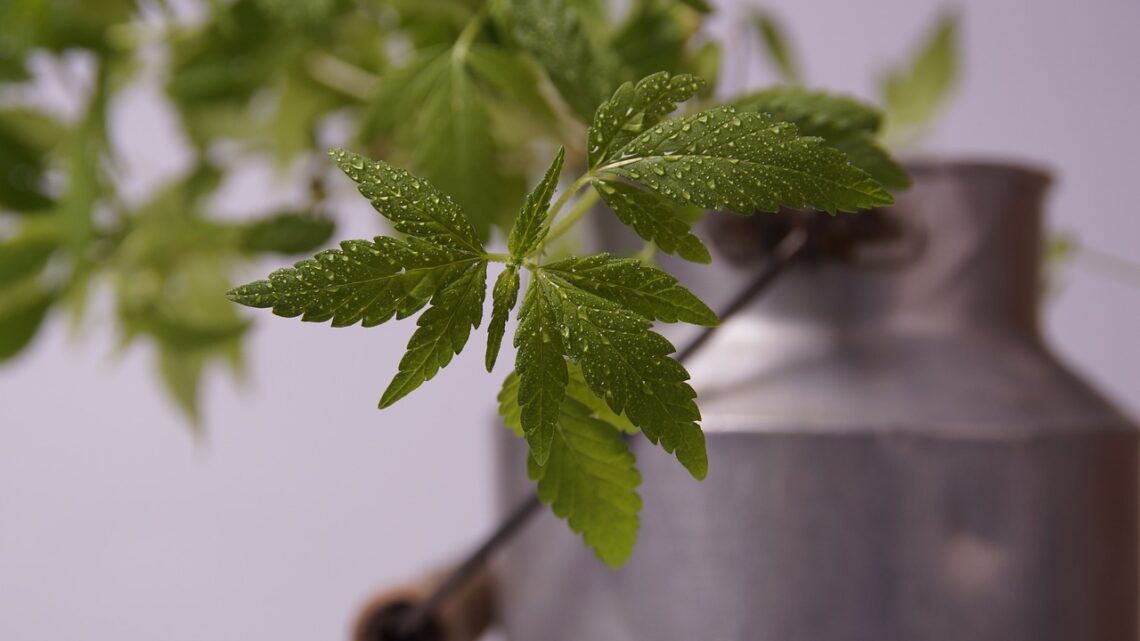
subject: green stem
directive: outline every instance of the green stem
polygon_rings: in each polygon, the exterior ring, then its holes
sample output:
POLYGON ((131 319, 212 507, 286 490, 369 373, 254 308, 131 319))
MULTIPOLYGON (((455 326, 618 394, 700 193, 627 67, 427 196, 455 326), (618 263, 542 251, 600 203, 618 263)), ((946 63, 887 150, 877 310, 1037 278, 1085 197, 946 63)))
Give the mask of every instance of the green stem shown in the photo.
POLYGON ((366 101, 371 98, 375 87, 378 83, 377 76, 359 67, 330 54, 320 51, 315 51, 309 55, 305 62, 306 70, 313 79, 329 88, 361 101, 366 101))
POLYGON ((552 222, 562 208, 572 196, 589 182, 593 177, 593 172, 587 172, 568 187, 554 203, 547 212, 547 223, 552 222))
POLYGON ((484 253, 483 257, 489 261, 506 263, 510 262, 514 259, 510 254, 504 253, 484 253))
POLYGON ((563 235, 573 227, 583 216, 589 212, 591 208, 598 198, 598 194, 596 190, 591 190, 582 196, 569 211, 565 217, 552 227, 543 242, 543 249, 547 245, 563 235))

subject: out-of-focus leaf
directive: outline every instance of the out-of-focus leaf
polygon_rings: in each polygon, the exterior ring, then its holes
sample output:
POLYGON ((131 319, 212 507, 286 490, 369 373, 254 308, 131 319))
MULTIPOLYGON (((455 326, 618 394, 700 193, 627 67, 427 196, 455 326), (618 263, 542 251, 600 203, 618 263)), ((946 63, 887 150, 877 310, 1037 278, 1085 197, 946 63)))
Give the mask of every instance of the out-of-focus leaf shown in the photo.
POLYGON ((42 271, 54 252, 59 249, 62 239, 57 226, 37 225, 38 219, 23 225, 21 232, 10 239, 0 242, 0 291, 6 286, 42 271))
POLYGON ((379 95, 373 104, 375 109, 389 111, 387 115, 375 115, 370 126, 372 133, 392 129, 397 149, 412 159, 412 165, 418 173, 455 199, 468 214, 480 238, 487 239, 492 224, 510 219, 525 191, 526 183, 519 169, 507 166, 500 158, 501 150, 492 132, 485 92, 473 76, 465 57, 457 57, 450 50, 435 54, 431 60, 415 59, 408 68, 381 79, 379 95), (402 91, 400 96, 393 96, 393 90, 402 91))
POLYGON ((656 0, 644 0, 636 3, 630 15, 613 36, 610 46, 620 59, 627 72, 635 78, 641 78, 660 71, 680 72, 686 68, 686 43, 700 24, 691 11, 678 8, 675 3, 656 0))
POLYGON ((761 43, 768 58, 783 82, 790 84, 796 84, 803 82, 800 67, 784 29, 778 20, 772 15, 765 11, 756 11, 753 15, 753 22, 761 43))
POLYGON ((583 25, 580 8, 569 0, 506 0, 503 4, 506 29, 520 49, 533 57, 543 68, 565 101, 583 121, 589 121, 597 107, 609 96, 619 77, 618 64, 612 54, 597 45, 583 25))
POLYGON ((708 98, 714 95, 717 86, 719 82, 722 60, 722 48, 716 41, 705 42, 697 51, 692 61, 693 75, 706 80, 705 84, 697 94, 702 98, 708 98))
POLYGON ((0 363, 13 358, 30 344, 40 327, 48 310, 57 299, 57 294, 44 288, 34 281, 27 281, 19 285, 0 290, 0 363))
POLYGON ((33 128, 25 128, 28 118, 20 119, 18 112, 6 110, 0 112, 0 209, 23 211, 43 210, 51 206, 52 201, 44 188, 44 174, 48 163, 46 153, 49 147, 35 137, 37 131, 33 128))
POLYGON ((296 71, 286 75, 281 79, 277 93, 277 102, 273 117, 268 124, 268 136, 280 166, 284 167, 299 154, 314 150, 317 146, 318 127, 326 115, 344 104, 344 97, 333 93, 323 86, 313 81, 307 74, 296 71))
POLYGON ((247 223, 240 228, 239 247, 244 251, 254 253, 296 254, 314 251, 328 242, 335 228, 335 222, 329 217, 309 212, 283 212, 247 223))
POLYGON ((713 11, 712 5, 706 0, 679 0, 680 2, 701 13, 709 13, 713 11))
POLYGON ((767 113, 777 120, 794 123, 801 135, 822 137, 829 146, 843 152, 851 163, 861 168, 886 187, 893 189, 903 189, 911 184, 904 170, 888 153, 878 146, 874 138, 881 125, 881 116, 877 109, 852 98, 820 91, 807 90, 797 86, 781 86, 745 95, 734 100, 737 109, 767 113))
POLYGON ((135 0, 4 0, 0 5, 0 23, 4 36, 0 43, 0 50, 19 51, 34 48, 40 48, 56 51, 77 48, 106 51, 110 48, 109 31, 115 25, 127 23, 135 12, 135 0))
POLYGON ((205 363, 203 354, 172 349, 160 344, 158 352, 158 368, 166 388, 175 402, 191 421, 196 428, 201 420, 199 405, 201 381, 205 363))
POLYGON ((943 107, 953 92, 957 80, 959 63, 958 38, 958 15, 951 12, 942 15, 910 60, 888 71, 880 85, 886 116, 886 126, 881 137, 892 147, 907 142, 927 126, 943 107))
POLYGON ((472 46, 467 55, 467 63, 473 75, 509 100, 524 106, 528 112, 546 122, 554 122, 555 116, 550 105, 540 91, 541 79, 536 68, 529 61, 502 48, 477 43, 472 46))

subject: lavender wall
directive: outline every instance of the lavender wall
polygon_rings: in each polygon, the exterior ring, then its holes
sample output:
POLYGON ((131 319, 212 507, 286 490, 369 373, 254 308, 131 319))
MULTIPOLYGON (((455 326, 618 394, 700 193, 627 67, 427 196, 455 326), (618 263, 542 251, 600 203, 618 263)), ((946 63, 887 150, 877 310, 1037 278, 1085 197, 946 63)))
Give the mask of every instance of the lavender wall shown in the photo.
MULTIPOLYGON (((483 374, 480 350, 471 348, 427 387, 382 413, 373 408, 411 330, 408 325, 334 330, 262 316, 249 348, 249 382, 243 386, 218 376, 207 384, 205 413, 210 435, 197 442, 158 390, 145 349, 118 355, 106 323, 76 341, 58 318, 22 360, 0 371, 0 639, 35 641, 74 637, 123 641, 227 639, 303 640, 344 637, 353 611, 370 590, 453 557, 493 524, 492 469, 488 422, 499 377, 483 374)), ((1140 98, 1140 45, 1132 33, 1140 18, 1136 0, 1041 1, 974 0, 963 3, 968 67, 961 94, 926 145, 930 153, 1027 159, 1056 169, 1059 179, 1051 201, 1052 221, 1102 249, 1139 260, 1140 218, 1131 209, 1140 134, 1134 103, 1140 98)), ((872 96, 874 70, 902 56, 941 5, 933 0, 785 0, 769 5, 785 18, 802 49, 811 84, 872 96)), ((1140 293, 1078 266, 1047 313, 1048 333, 1060 352, 1134 412, 1140 409, 1139 343, 1140 293)), ((133 159, 138 191, 181 167, 157 93, 143 88, 118 105, 119 139, 133 159)), ((289 198, 264 172, 253 171, 228 189, 227 208, 237 212, 270 191, 289 198)), ((342 209, 343 233, 362 236, 376 231, 375 216, 353 201, 342 209)), ((762 61, 735 58, 728 72, 733 82, 772 80, 762 61)), ((723 32, 742 6, 725 4, 717 26, 723 32)))

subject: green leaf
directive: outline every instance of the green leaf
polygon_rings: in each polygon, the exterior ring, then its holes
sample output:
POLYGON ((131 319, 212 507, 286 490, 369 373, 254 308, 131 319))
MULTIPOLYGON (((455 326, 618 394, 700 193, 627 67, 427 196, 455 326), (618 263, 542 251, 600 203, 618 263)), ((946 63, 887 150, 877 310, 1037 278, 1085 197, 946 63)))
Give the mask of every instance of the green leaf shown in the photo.
POLYGON ((206 357, 200 352, 171 349, 161 344, 158 353, 158 368, 164 384, 171 397, 195 427, 199 426, 201 418, 199 409, 200 385, 205 367, 206 357))
POLYGON ((314 258, 299 262, 294 267, 274 271, 268 278, 233 289, 227 295, 230 300, 250 307, 271 308, 274 314, 285 317, 301 316, 301 321, 316 322, 332 321, 334 327, 345 327, 360 322, 366 327, 376 326, 392 318, 404 319, 420 309, 440 290, 481 261, 479 257, 454 249, 441 247, 413 237, 403 240, 378 236, 373 242, 358 240, 342 242, 340 248, 320 252, 314 258))
POLYGON ((652 331, 650 320, 615 303, 578 287, 557 272, 539 268, 530 290, 540 292, 551 312, 555 327, 560 328, 567 355, 580 365, 589 389, 604 400, 615 413, 623 413, 654 443, 659 443, 668 453, 673 453, 692 475, 699 479, 707 475, 707 458, 703 433, 698 425, 700 414, 694 401, 695 393, 687 383, 689 375, 680 364, 668 356, 675 349, 666 339, 652 331))
POLYGON ((571 399, 565 399, 559 412, 558 428, 546 465, 540 465, 532 458, 528 460, 528 474, 537 484, 538 497, 560 518, 567 520, 572 530, 579 533, 600 559, 612 568, 620 567, 629 557, 636 542, 642 501, 636 491, 641 481, 633 456, 620 434, 605 423, 591 417, 588 408, 571 399))
POLYGON ((246 223, 240 227, 239 248, 243 251, 253 253, 296 254, 312 251, 328 242, 335 228, 335 222, 327 216, 305 211, 299 212, 282 212, 246 223))
POLYGON ((699 18, 676 3, 650 0, 633 3, 629 16, 610 37, 607 46, 620 59, 623 70, 628 71, 632 78, 642 78, 664 70, 676 73, 690 70, 690 56, 687 46, 699 27, 699 18))
POLYGON ((57 229, 26 230, 6 242, 0 242, 0 289, 12 283, 19 281, 43 270, 51 257, 60 246, 61 240, 57 229))
POLYGON ((18 211, 31 211, 47 208, 52 204, 52 200, 43 189, 44 175, 47 165, 45 150, 26 138, 21 130, 16 129, 17 123, 0 112, 0 209, 6 208, 18 211))
POLYGON ((876 108, 852 98, 820 91, 814 91, 794 86, 772 88, 743 95, 733 100, 732 105, 740 111, 767 113, 778 121, 790 122, 796 125, 800 135, 821 137, 827 139, 843 136, 855 131, 872 134, 878 131, 883 118, 876 108))
POLYGON ((689 75, 670 76, 667 72, 661 72, 646 77, 635 84, 628 82, 620 86, 611 98, 598 108, 588 133, 588 157, 590 166, 594 167, 619 154, 626 145, 645 130, 660 122, 662 118, 676 110, 678 104, 687 100, 697 93, 703 85, 703 80, 689 75))
POLYGON ((507 219, 513 212, 514 205, 525 192, 526 185, 522 173, 507 165, 501 158, 504 151, 498 139, 493 135, 488 98, 503 87, 498 77, 491 80, 478 75, 497 56, 490 46, 480 46, 475 54, 460 48, 432 49, 412 59, 406 66, 387 73, 381 78, 377 95, 371 102, 364 132, 367 140, 381 133, 392 133, 395 151, 407 158, 417 172, 453 197, 470 215, 480 238, 487 238, 491 226, 507 219))
POLYGON ((520 279, 517 266, 509 265, 498 277, 493 289, 493 299, 492 318, 488 328, 488 340, 485 365, 488 372, 493 371, 505 332, 505 326, 511 311, 515 307, 520 287, 520 279))
POLYGON ((199 351, 233 343, 245 335, 251 324, 247 321, 239 319, 227 319, 207 324, 195 322, 170 313, 151 309, 151 313, 141 317, 131 318, 132 329, 152 335, 166 351, 199 351))
POLYGON ((826 140, 828 145, 844 153, 850 163, 862 169, 886 188, 894 190, 904 189, 910 186, 911 180, 904 168, 881 147, 877 143, 874 137, 864 132, 852 132, 847 135, 826 140))
POLYGON ((540 72, 530 60, 502 48, 481 43, 474 43, 468 51, 466 60, 471 73, 504 97, 526 108, 528 112, 548 123, 554 123, 557 119, 549 103, 541 91, 542 82, 540 72))
POLYGON ((506 427, 519 437, 524 437, 521 418, 521 407, 519 401, 519 377, 517 371, 512 371, 506 378, 497 397, 499 404, 499 412, 506 427))
POLYGON ((850 211, 891 204, 894 200, 882 186, 860 169, 848 163, 842 153, 826 146, 820 138, 798 136, 795 125, 775 122, 766 114, 742 113, 727 106, 660 123, 643 133, 624 148, 621 156, 600 167, 598 171, 641 184, 650 190, 680 204, 716 209, 727 209, 744 214, 788 208, 800 209, 809 207, 827 212, 850 211))
POLYGON ((671 323, 679 321, 704 326, 714 326, 719 323, 716 314, 687 289, 680 285, 674 277, 660 269, 642 264, 637 258, 615 258, 605 253, 582 257, 576 257, 543 266, 544 272, 555 275, 581 290, 601 297, 650 319, 671 323))
POLYGON ((408 344, 406 353, 400 362, 398 373, 385 391, 379 403, 380 408, 388 407, 435 376, 465 346, 472 328, 476 328, 481 324, 486 285, 486 261, 478 261, 456 277, 433 296, 430 307, 417 320, 418 327, 408 344))
POLYGON ((519 325, 515 334, 514 343, 517 349, 515 369, 519 377, 518 401, 520 408, 520 424, 527 440, 531 456, 538 464, 546 464, 557 427, 559 407, 564 397, 568 378, 567 365, 564 355, 563 338, 559 330, 558 320, 549 297, 543 293, 544 280, 535 278, 526 292, 519 315, 519 325))
POLYGON ((542 179, 532 192, 528 196, 510 232, 508 239, 508 247, 513 260, 520 261, 536 250, 544 239, 548 231, 547 215, 561 172, 565 155, 565 149, 560 147, 558 153, 542 179))
POLYGON ((919 47, 910 61, 887 72, 881 84, 881 93, 886 112, 887 129, 882 136, 889 144, 897 144, 906 140, 927 125, 943 107, 955 88, 958 74, 958 15, 949 11, 941 16, 933 29, 919 47))
MULTIPOLYGON (((641 500, 635 491, 641 481, 634 460, 620 430, 637 431, 624 417, 614 414, 587 389, 578 368, 572 366, 567 397, 559 403, 556 427, 545 464, 540 464, 532 457, 528 459, 528 474, 537 482, 539 498, 551 506, 556 515, 569 521, 571 528, 582 535, 585 541, 603 561, 614 567, 620 566, 628 557, 636 541, 641 500)), ((519 376, 513 371, 506 379, 498 396, 500 411, 506 426, 518 436, 523 437, 519 401, 519 376)))
POLYGON ((680 2, 701 13, 711 13, 713 9, 712 5, 706 0, 679 0, 680 2))
POLYGON ((735 100, 734 104, 739 110, 767 113, 777 120, 795 123, 800 135, 821 137, 832 147, 844 152, 849 162, 864 170, 885 187, 899 189, 909 186, 910 181, 902 167, 875 143, 874 136, 881 126, 881 115, 875 108, 851 98, 797 87, 778 87, 745 95, 735 100))
POLYGON ((371 202, 374 208, 391 222, 397 231, 426 240, 437 245, 480 255, 484 251, 474 228, 461 207, 452 198, 430 183, 382 161, 369 160, 357 154, 338 149, 331 152, 331 156, 344 173, 357 183, 360 193, 371 202))
MULTIPOLYGON (((608 424, 616 430, 629 434, 635 434, 640 431, 625 415, 616 413, 600 398, 589 389, 579 366, 572 362, 567 362, 568 370, 568 380, 565 390, 565 397, 573 400, 589 408, 592 417, 608 424)), ((521 416, 521 409, 518 399, 519 376, 516 371, 512 371, 505 380, 498 397, 499 411, 506 427, 519 437, 524 437, 521 416)))
POLYGON ((42 324, 47 312, 58 297, 55 293, 44 289, 37 283, 30 281, 24 283, 0 292, 0 363, 13 358, 30 344, 42 324))
POLYGON ((756 10, 753 14, 753 24, 756 29, 766 54, 778 73, 783 82, 791 84, 798 84, 803 81, 799 64, 781 24, 770 13, 756 10))
POLYGON ((618 431, 630 434, 634 434, 639 432, 638 428, 623 414, 615 413, 607 404, 605 400, 595 395, 589 388, 580 367, 572 361, 569 365, 569 378, 565 396, 589 408, 591 416, 608 424, 618 431))
POLYGON ((680 215, 678 206, 670 200, 623 182, 594 180, 593 184, 603 199, 623 223, 631 227, 642 239, 655 243, 659 249, 669 254, 676 254, 687 260, 699 263, 710 263, 712 258, 701 240, 690 232, 690 223, 680 215))
POLYGON ((591 40, 583 26, 574 3, 568 0, 504 0, 509 31, 519 49, 531 55, 545 71, 567 104, 585 121, 589 120, 597 107, 610 95, 616 73, 613 63, 591 40))

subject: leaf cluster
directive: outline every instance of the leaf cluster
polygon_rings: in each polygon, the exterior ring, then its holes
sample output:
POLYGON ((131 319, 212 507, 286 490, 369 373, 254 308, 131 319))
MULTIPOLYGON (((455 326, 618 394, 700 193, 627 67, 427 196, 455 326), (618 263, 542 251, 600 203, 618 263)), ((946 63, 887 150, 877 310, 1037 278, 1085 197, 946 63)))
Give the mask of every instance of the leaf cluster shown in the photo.
MULTIPOLYGON (((942 13, 908 59, 893 66, 880 76, 879 97, 884 113, 883 121, 861 128, 864 135, 832 141, 833 145, 842 149, 855 163, 868 170, 886 185, 894 187, 905 187, 905 176, 873 142, 872 136, 891 148, 906 146, 927 130, 953 95, 959 72, 959 17, 954 11, 947 11, 942 13)), ((764 10, 753 13, 753 23, 763 51, 782 82, 797 87, 803 82, 801 65, 785 29, 776 17, 764 10)), ((826 112, 834 108, 849 110, 848 106, 835 102, 821 101, 809 91, 794 97, 794 105, 772 105, 769 97, 745 97, 743 101, 777 109, 790 108, 789 117, 799 114, 798 124, 802 129, 829 140, 834 132, 814 129, 801 119, 805 113, 801 108, 818 108, 826 112)))
MULTIPOLYGON (((597 108, 586 133, 586 170, 556 197, 568 154, 561 148, 517 210, 503 254, 489 253, 464 205, 432 182, 386 163, 342 150, 333 151, 333 160, 399 235, 351 241, 229 292, 232 301, 305 321, 372 326, 423 311, 392 381, 380 397, 380 408, 389 406, 438 374, 466 346, 472 330, 481 326, 489 263, 503 264, 493 286, 485 365, 492 371, 507 332, 508 319, 517 306, 514 371, 506 378, 499 400, 505 422, 529 444, 528 471, 541 497, 608 563, 619 566, 632 552, 638 525, 640 475, 623 435, 638 432, 673 456, 698 480, 709 472, 697 398, 684 367, 671 357, 675 347, 655 330, 655 322, 716 326, 717 315, 669 274, 638 259, 599 254, 552 258, 547 250, 598 197, 648 243, 691 260, 707 263, 710 253, 690 230, 687 209, 726 209, 744 215, 790 207, 848 213, 893 202, 883 185, 822 138, 800 134, 795 125, 762 111, 723 106, 671 118, 673 111, 699 93, 704 83, 692 75, 661 72, 621 85, 597 108), (561 208, 577 196, 573 209, 560 219, 561 208)), ((838 102, 809 121, 814 127, 845 136, 877 126, 879 116, 861 104, 838 102)), ((770 94, 773 104, 798 106, 805 97, 792 91, 770 94)))
POLYGON ((378 404, 387 408, 438 375, 466 346, 490 305, 484 365, 493 371, 507 342, 516 352, 498 400, 505 420, 529 445, 528 471, 541 498, 610 565, 620 565, 633 551, 638 526, 640 477, 627 440, 638 433, 670 454, 696 479, 709 472, 696 395, 656 323, 717 324, 716 314, 666 272, 640 259, 566 251, 564 241, 599 200, 649 248, 700 263, 712 258, 692 226, 703 210, 726 209, 745 216, 787 207, 847 212, 891 203, 888 189, 905 186, 906 176, 878 144, 882 119, 875 110, 849 99, 789 87, 758 92, 718 106, 712 101, 721 53, 697 31, 709 5, 702 0, 631 0, 617 16, 601 0, 236 0, 210 3, 203 20, 188 25, 159 0, 66 0, 62 3, 16 0, 0 5, 0 84, 34 81, 28 62, 36 54, 59 66, 64 51, 82 50, 94 63, 91 81, 72 88, 81 107, 75 120, 57 119, 36 108, 0 107, 0 360, 12 358, 31 342, 48 314, 67 307, 78 320, 95 285, 108 285, 121 341, 152 343, 164 382, 189 416, 196 417, 202 373, 216 362, 240 368, 241 344, 251 324, 221 297, 305 321, 369 327, 416 316, 414 332, 378 404), (133 82, 154 44, 164 49, 165 92, 192 150, 191 169, 136 203, 119 193, 118 155, 107 130, 111 104, 133 82), (336 150, 332 160, 387 222, 391 234, 343 242, 259 280, 231 290, 233 273, 268 255, 312 254, 335 233, 326 195, 337 187, 317 153, 339 124, 341 143, 365 152, 336 150), (306 199, 285 211, 261 210, 236 221, 218 214, 214 198, 236 169, 263 160, 310 186, 306 199))

